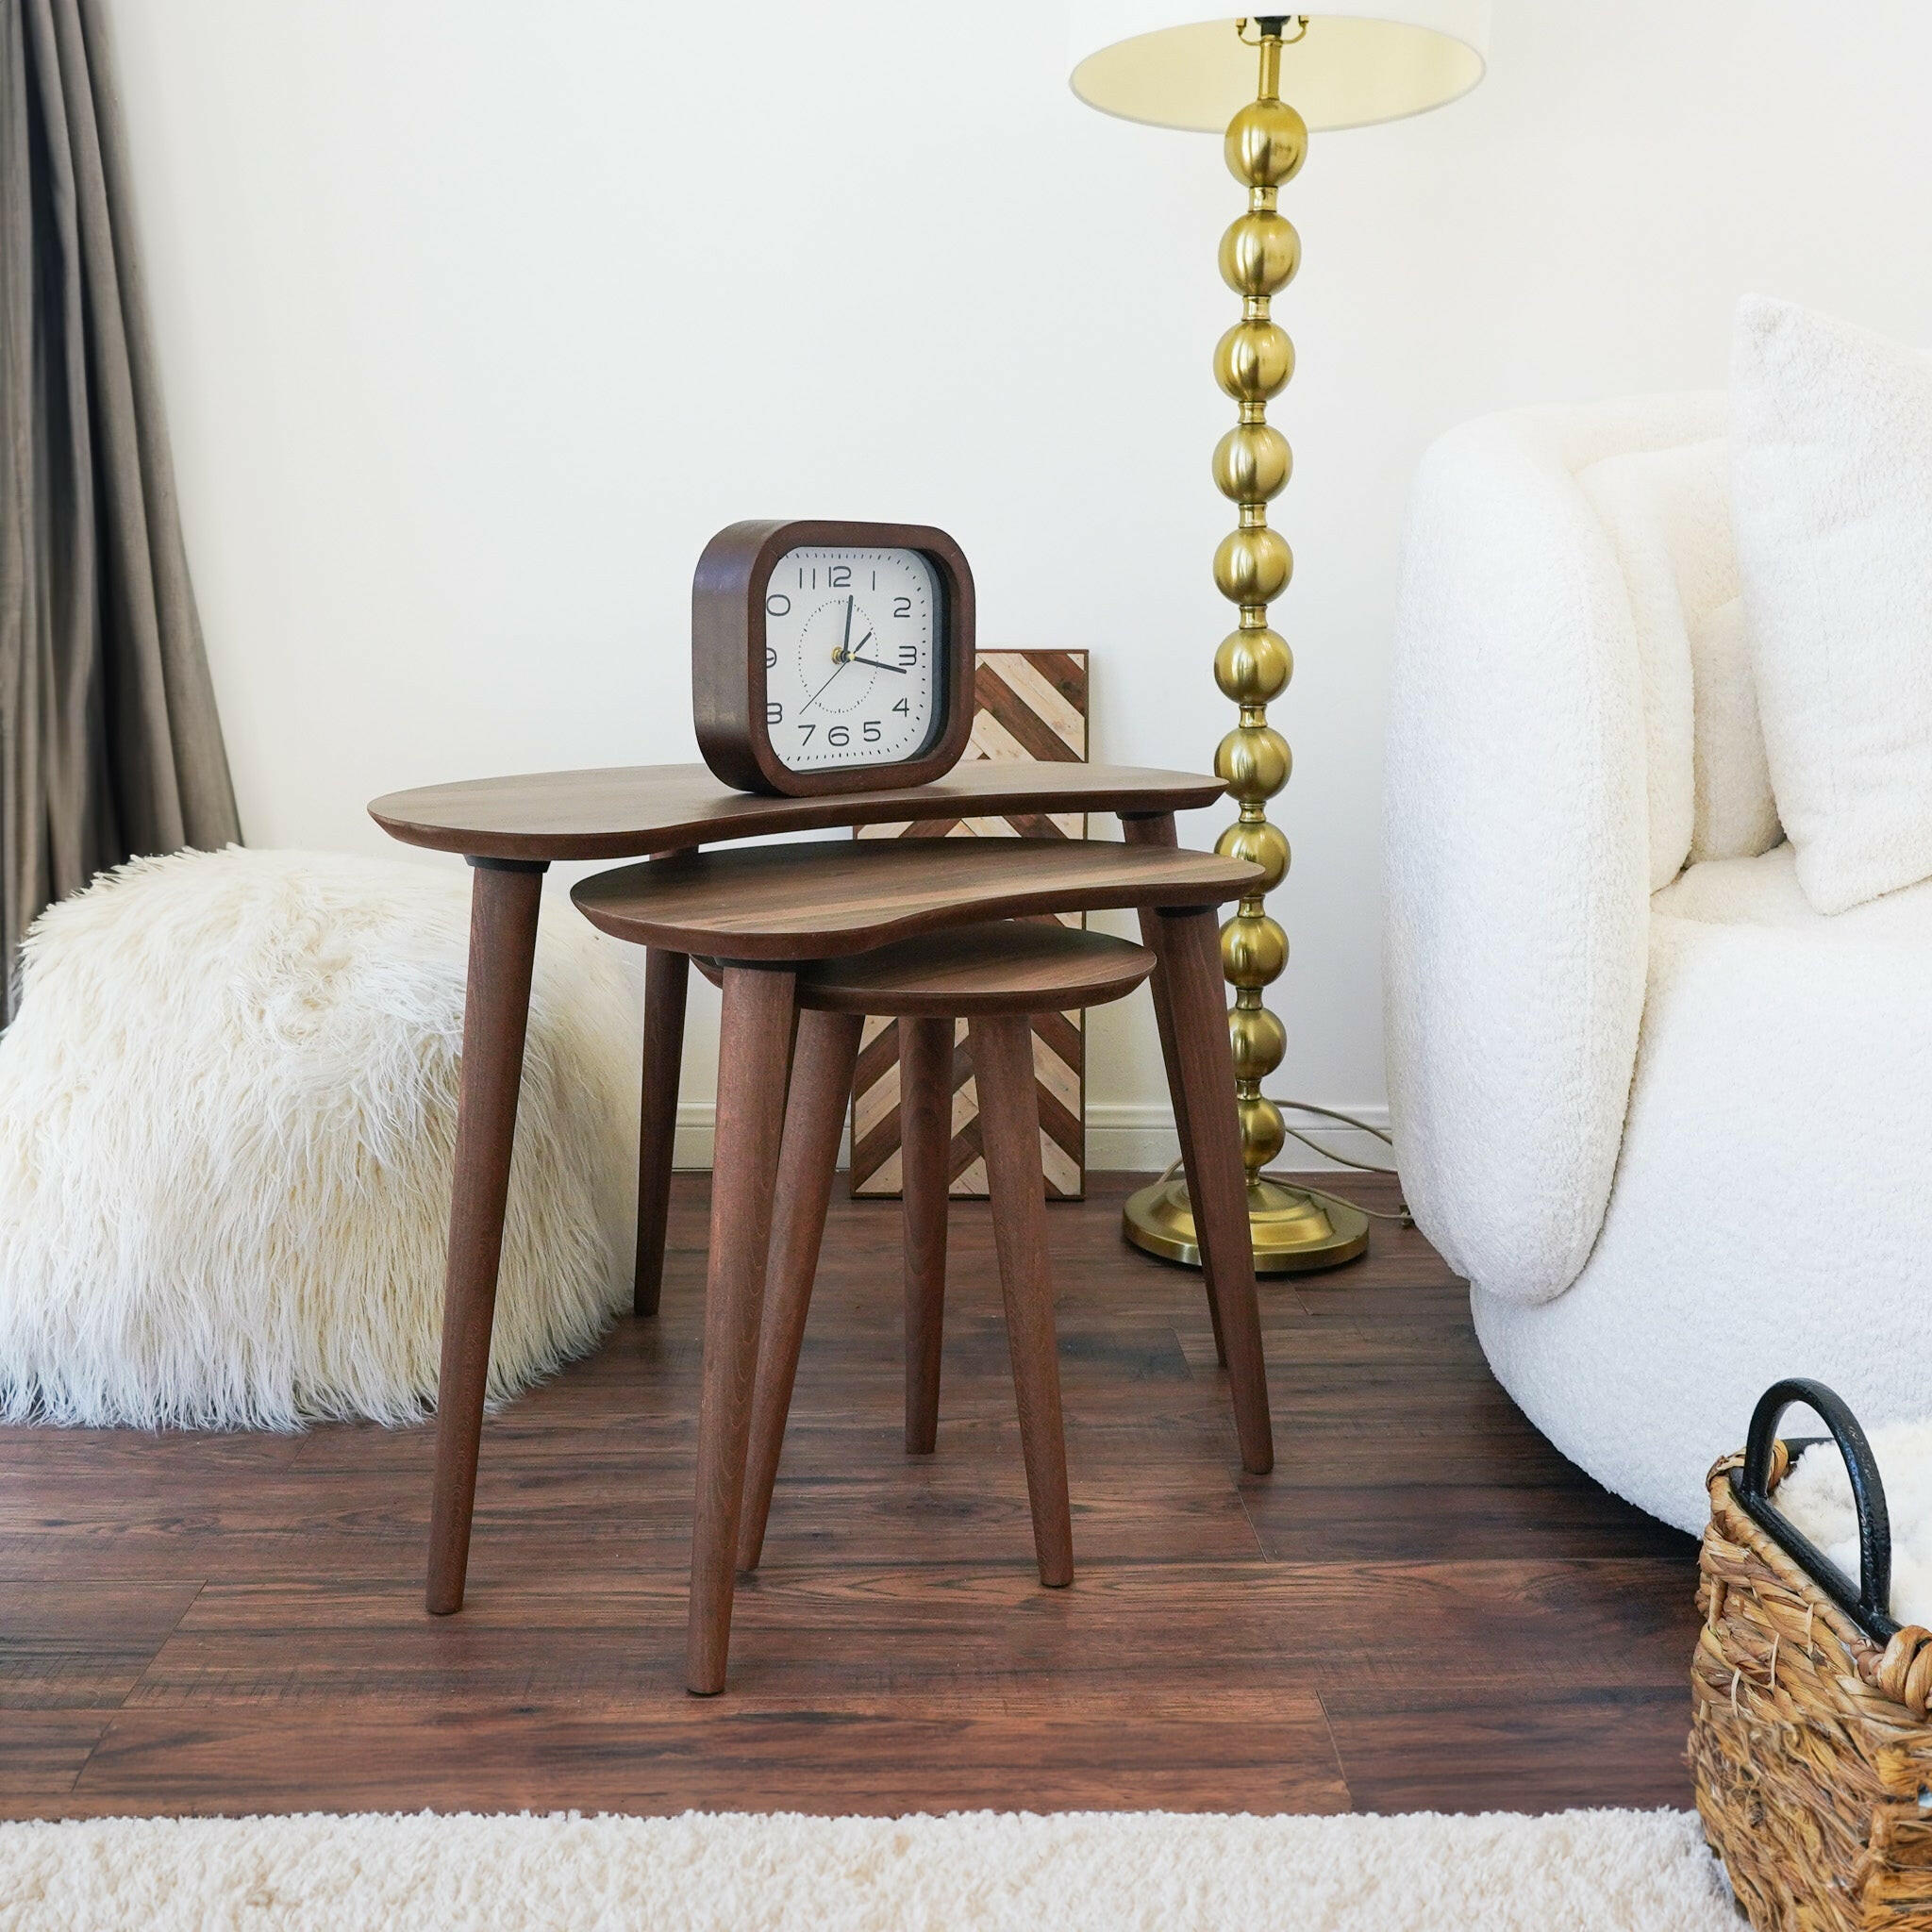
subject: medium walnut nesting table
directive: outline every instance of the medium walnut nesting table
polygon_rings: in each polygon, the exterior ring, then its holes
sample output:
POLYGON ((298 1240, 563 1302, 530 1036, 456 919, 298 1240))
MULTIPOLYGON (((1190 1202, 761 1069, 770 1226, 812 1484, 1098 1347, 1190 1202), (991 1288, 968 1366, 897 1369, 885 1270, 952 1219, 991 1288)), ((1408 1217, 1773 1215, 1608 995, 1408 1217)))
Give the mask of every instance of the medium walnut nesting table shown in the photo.
POLYGON ((1152 985, 1167 1074, 1200 1224, 1209 1309, 1230 1377, 1244 1467, 1267 1472, 1273 1453, 1218 951, 1216 910, 1257 875, 1246 862, 1177 850, 1173 814, 1214 803, 1222 781, 1193 774, 1015 760, 964 764, 932 786, 788 799, 727 791, 701 766, 612 769, 471 781, 387 795, 369 807, 375 820, 401 841, 464 856, 475 874, 426 1599, 431 1613, 450 1614, 462 1604, 494 1300, 525 1041, 542 872, 554 861, 653 856, 650 863, 585 882, 575 896, 593 921, 647 944, 644 1097, 636 1299, 640 1314, 655 1310, 661 1268, 689 961, 693 953, 725 962, 686 1680, 700 1694, 724 1688, 746 1437, 792 1026, 795 962, 860 952, 910 934, 1022 913, 1134 908, 1158 963, 1152 985), (1085 811, 1119 814, 1125 843, 1052 840, 845 841, 699 854, 695 847, 763 834, 869 824, 1085 811))

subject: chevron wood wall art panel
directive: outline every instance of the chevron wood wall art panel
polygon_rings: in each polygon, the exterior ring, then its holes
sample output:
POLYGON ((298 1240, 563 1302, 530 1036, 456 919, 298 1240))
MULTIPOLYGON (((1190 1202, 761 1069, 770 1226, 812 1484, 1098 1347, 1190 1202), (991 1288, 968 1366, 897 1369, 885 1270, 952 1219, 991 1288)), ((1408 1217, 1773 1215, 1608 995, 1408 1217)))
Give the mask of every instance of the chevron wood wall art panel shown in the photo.
MULTIPOLYGON (((1083 651, 983 651, 977 655, 974 722, 966 758, 1036 758, 1084 763, 1088 755, 1088 654, 1083 651)), ((1042 1163, 1050 1198, 1079 1199, 1084 1192, 1084 1014, 1042 1015, 1034 1024, 1034 1058, 1041 1112, 1042 1163)), ((870 1018, 865 1024, 852 1103, 851 1191, 858 1196, 891 1196, 900 1193, 899 1058, 896 1022, 870 1018)), ((989 1191, 980 1142, 977 1097, 964 1024, 956 1029, 950 1192, 983 1198, 989 1191)), ((861 827, 858 837, 1086 837, 1084 813, 1006 817, 861 827)), ((1084 915, 1066 915, 1068 924, 1084 925, 1084 915)))

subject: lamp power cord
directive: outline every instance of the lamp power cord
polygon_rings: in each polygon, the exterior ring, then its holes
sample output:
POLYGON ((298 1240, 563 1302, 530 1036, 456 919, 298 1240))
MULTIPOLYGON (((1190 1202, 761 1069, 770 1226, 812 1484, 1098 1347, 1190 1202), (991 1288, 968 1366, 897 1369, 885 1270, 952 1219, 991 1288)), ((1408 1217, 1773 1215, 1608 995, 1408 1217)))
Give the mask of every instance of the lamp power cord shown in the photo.
MULTIPOLYGON (((1394 1212, 1374 1209, 1338 1194, 1309 1185, 1305 1177, 1291 1181, 1272 1174, 1266 1177, 1295 1187, 1320 1199, 1335 1202, 1374 1219, 1410 1227, 1414 1221, 1403 1202, 1394 1212)), ((1338 1123, 1367 1133, 1392 1149, 1392 1138, 1386 1130, 1341 1111, 1292 1099, 1275 1102, 1280 1108, 1338 1123)), ((1284 1123, 1284 1131, 1294 1140, 1335 1163, 1355 1172, 1376 1174, 1398 1178, 1397 1170, 1392 1166, 1363 1161, 1350 1158, 1322 1144, 1307 1134, 1284 1123)))
MULTIPOLYGON (((1262 1177, 1295 1188, 1317 1198, 1346 1207, 1372 1219, 1412 1227, 1413 1220, 1404 1203, 1393 1212, 1374 1209, 1349 1198, 1310 1185, 1305 1176, 1291 1177, 1276 1174, 1265 1174, 1262 1177)), ((1392 1149, 1392 1138, 1386 1130, 1345 1112, 1310 1103, 1281 1099, 1274 1104, 1285 1110, 1330 1121, 1366 1133, 1392 1149)), ((1323 1144, 1307 1133, 1284 1123, 1284 1130, 1290 1137, 1336 1164, 1352 1171, 1398 1177, 1395 1167, 1356 1159, 1323 1144)), ((1164 1172, 1160 1179, 1168 1180, 1184 1165, 1178 1158, 1164 1172)))

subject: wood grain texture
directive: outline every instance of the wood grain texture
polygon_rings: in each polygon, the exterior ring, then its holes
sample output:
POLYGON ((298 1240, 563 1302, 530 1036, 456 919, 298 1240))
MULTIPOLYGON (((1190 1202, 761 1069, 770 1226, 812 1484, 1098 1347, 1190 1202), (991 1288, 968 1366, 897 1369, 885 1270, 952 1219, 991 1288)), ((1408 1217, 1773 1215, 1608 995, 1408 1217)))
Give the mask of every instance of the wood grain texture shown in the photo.
POLYGON ((974 1017, 969 1029, 978 1082, 992 1215, 1036 1553, 1042 1585, 1062 1589, 1073 1581, 1072 1530, 1043 1184, 1029 1028, 1024 1014, 974 1017))
POLYGON ((64 1799, 109 1727, 113 1714, 109 1709, 7 1708, 0 1716, 0 1810, 12 1808, 17 1816, 51 1815, 56 1803, 64 1799))
MULTIPOLYGON (((1107 1004, 1134 991, 1155 968, 1153 952, 1114 937, 1039 921, 993 920, 982 924, 920 936, 864 953, 805 964, 796 977, 800 1008, 866 1016, 965 1018, 1107 1004)), ((717 983, 723 971, 716 961, 699 959, 704 975, 717 983)))
POLYGON ((717 1084, 714 1192, 709 1236, 685 1683, 693 1695, 714 1695, 724 1689, 747 1441, 794 1021, 793 976, 784 971, 733 968, 724 974, 717 1084))
POLYGON ((15 1712, 37 1708, 72 1711, 113 1707, 123 1703, 140 1680, 151 1657, 192 1607, 199 1591, 196 1584, 165 1588, 125 1582, 100 1582, 83 1600, 53 1579, 30 1580, 0 1577, 0 1693, 1 1729, 15 1712))
POLYGON ((453 1614, 463 1601, 478 1452, 542 881, 541 868, 481 863, 473 868, 473 901, 458 1117, 438 1393, 438 1441, 425 1598, 432 1615, 453 1614))
POLYGON ((725 959, 801 962, 851 955, 922 934, 1021 914, 1147 906, 1212 908, 1235 898, 1260 875, 1257 866, 1210 854, 1154 849, 1103 841, 991 840, 887 842, 824 841, 697 853, 686 852, 587 877, 573 889, 573 901, 600 929, 627 941, 725 959))
POLYGON ((797 1030, 778 1167, 738 1545, 738 1569, 753 1572, 758 1565, 818 1263, 861 1024, 856 1014, 811 1012, 801 1015, 797 1030))
MULTIPOLYGON (((1190 1163, 1193 1142, 1187 1105, 1187 1092, 1166 975, 1157 971, 1150 987, 1169 1095, 1180 1144, 1183 1166, 1191 1192, 1196 1184, 1190 1163)), ((1172 812, 1123 819, 1123 841, 1169 851, 1177 847, 1177 831, 1172 812)), ((1224 1368, 1229 1359, 1210 1259, 1204 1254, 1203 1283, 1212 1325, 1217 1361, 1224 1368)), ((1141 910, 1140 921, 1143 942, 1152 947, 1158 938, 1157 914, 1152 908, 1141 910)))
POLYGON ((898 1033, 903 1187, 905 1374, 905 1446, 908 1455, 931 1455, 936 1448, 942 1355, 949 1184, 948 1158, 952 1140, 954 1020, 947 1018, 906 1019, 898 1033))
POLYGON ((654 1316, 658 1307, 674 1155, 690 961, 686 954, 655 948, 647 949, 633 1310, 640 1319, 654 1316))
MULTIPOLYGON (((1281 1458, 1271 1477, 1242 1475, 1199 1279, 1124 1248, 1118 1216, 1132 1177, 1102 1174, 1050 1216, 1066 1441, 1080 1569, 1070 1591, 1041 1591, 1034 1564, 991 1219, 984 1202, 952 1204, 940 1455, 904 1455, 900 1204, 833 1199, 762 1572, 739 1589, 730 1696, 689 1699, 682 1674, 709 1195, 703 1174, 675 1179, 659 1318, 617 1324, 601 1349, 486 1420, 468 1603, 458 1619, 425 1618, 420 1588, 435 1431, 330 1424, 296 1437, 0 1427, 0 1574, 35 1593, 0 1602, 0 1660, 34 1706, 13 1704, 0 1668, 0 1815, 16 1816, 418 1807, 785 1808, 894 1814, 975 1805, 1317 1810, 1688 1805, 1689 1661, 1697 1639, 1695 1545, 1601 1491, 1541 1440, 1490 1376, 1470 1326, 1467 1293, 1416 1232, 1377 1223, 1369 1257, 1343 1274, 1271 1280, 1259 1307, 1281 1458)), ((1387 1182, 1324 1181, 1390 1208, 1387 1182)))
POLYGON ((391 793, 367 808, 383 829, 405 843, 462 855, 549 860, 626 859, 726 840, 909 820, 1065 812, 1173 812, 1208 807, 1224 793, 1224 781, 1210 775, 1136 767, 983 760, 960 764, 943 777, 924 786, 782 799, 726 789, 703 764, 591 769, 458 781, 391 793))
POLYGON ((1164 1695, 1150 1712, 1143 1690, 1039 1696, 1006 1713, 987 1697, 928 1692, 915 1683, 846 1702, 833 1721, 811 1695, 666 1705, 658 1686, 648 1687, 649 1718, 633 1703, 458 1707, 408 1714, 384 1707, 305 1714, 301 1750, 269 1725, 237 1730, 204 1712, 125 1712, 93 1752, 81 1780, 58 1797, 61 1815, 112 1814, 140 1807, 169 1813, 304 1808, 317 1762, 334 1767, 334 1809, 384 1809, 400 1790, 412 1808, 675 1813, 687 1807, 839 1813, 841 1794, 865 1788, 918 1790, 912 1809, 1011 1809, 1029 1792, 1056 1791, 1067 1808, 1220 1809, 1233 1788, 1255 1808, 1329 1814, 1348 1807, 1318 1696, 1305 1688, 1279 1695, 1236 1723, 1233 1699, 1164 1695))
POLYGON ((1174 912, 1162 908, 1154 918, 1152 937, 1171 1017, 1174 1073, 1185 1100, 1179 1112, 1191 1204, 1215 1312, 1217 1345, 1226 1359, 1243 1465, 1251 1474, 1265 1474, 1274 1467, 1273 1438, 1258 1314, 1241 1138, 1215 917, 1207 910, 1174 912))

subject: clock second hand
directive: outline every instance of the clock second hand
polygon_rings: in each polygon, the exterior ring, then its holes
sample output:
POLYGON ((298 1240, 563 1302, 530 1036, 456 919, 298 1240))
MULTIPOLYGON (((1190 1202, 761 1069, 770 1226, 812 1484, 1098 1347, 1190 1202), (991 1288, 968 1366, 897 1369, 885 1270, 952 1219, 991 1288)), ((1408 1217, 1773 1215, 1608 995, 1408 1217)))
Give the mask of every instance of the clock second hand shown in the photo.
MULTIPOLYGON (((814 705, 851 659, 849 641, 855 598, 849 592, 844 628, 841 644, 834 654, 835 669, 832 675, 801 707, 801 712, 814 705)), ((861 643, 869 640, 872 633, 868 632, 867 637, 861 643)))

